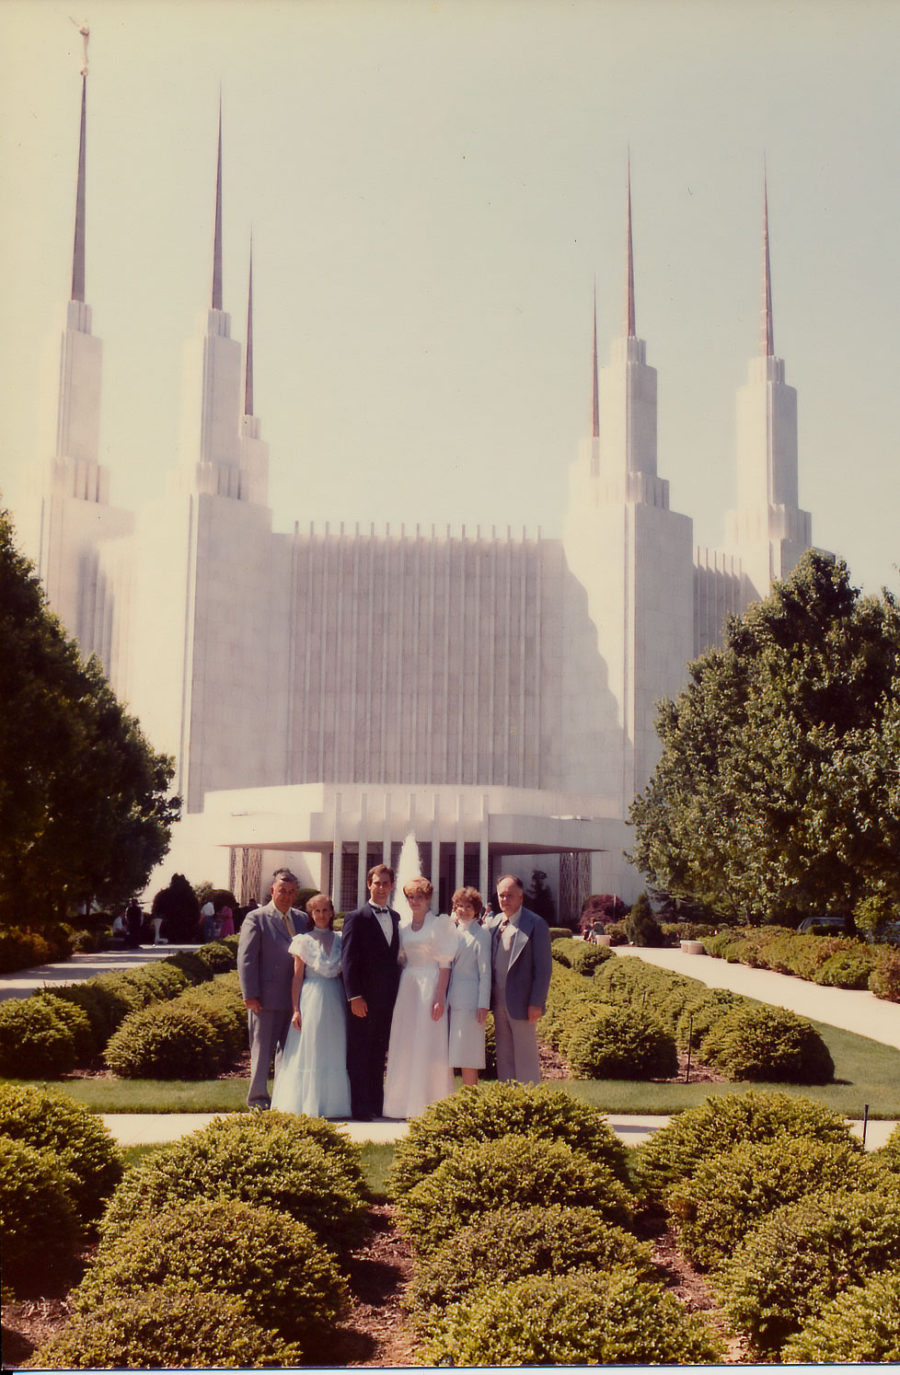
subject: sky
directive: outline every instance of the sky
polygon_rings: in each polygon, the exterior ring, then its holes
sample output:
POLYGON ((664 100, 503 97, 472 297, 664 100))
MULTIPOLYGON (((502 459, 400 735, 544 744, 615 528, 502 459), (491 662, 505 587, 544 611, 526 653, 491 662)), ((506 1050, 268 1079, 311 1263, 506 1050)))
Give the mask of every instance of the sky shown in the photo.
POLYGON ((250 239, 253 235, 255 409, 270 447, 270 497, 278 530, 313 521, 497 526, 561 535, 567 499, 567 470, 590 426, 592 298, 596 286, 600 363, 623 328, 626 163, 631 158, 637 329, 659 378, 659 475, 669 479, 672 507, 693 517, 696 543, 718 546, 735 493, 735 395, 760 344, 763 167, 767 176, 776 352, 798 392, 801 506, 812 511, 814 543, 845 556, 858 586, 900 590, 900 406, 898 400, 900 170, 900 5, 888 0, 255 0, 0 0, 0 187, 3 326, 0 342, 0 491, 33 553, 37 500, 47 469, 59 332, 71 278, 82 42, 72 18, 89 23, 86 295, 104 351, 102 451, 115 504, 135 507, 159 494, 178 453, 183 343, 204 330, 211 283, 217 125, 221 93, 223 129, 224 302, 235 338, 244 340, 250 239))

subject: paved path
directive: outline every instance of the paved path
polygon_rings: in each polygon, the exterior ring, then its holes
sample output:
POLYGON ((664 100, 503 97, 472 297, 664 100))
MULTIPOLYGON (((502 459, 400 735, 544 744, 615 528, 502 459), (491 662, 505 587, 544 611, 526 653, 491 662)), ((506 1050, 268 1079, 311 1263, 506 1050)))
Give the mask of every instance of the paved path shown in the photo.
POLYGON ((900 1049, 900 1004, 877 999, 871 992, 824 987, 793 976, 752 968, 703 955, 689 955, 678 949, 656 949, 628 947, 615 947, 616 956, 636 957, 648 962, 700 980, 711 987, 727 989, 794 1012, 819 1022, 834 1026, 900 1049))
POLYGON ((17 971, 11 974, 0 975, 0 1001, 12 998, 22 998, 47 986, 80 982, 100 974, 139 967, 147 963, 166 958, 181 951, 195 951, 198 945, 176 945, 160 944, 139 947, 135 949, 115 949, 91 953, 76 953, 68 960, 17 971))

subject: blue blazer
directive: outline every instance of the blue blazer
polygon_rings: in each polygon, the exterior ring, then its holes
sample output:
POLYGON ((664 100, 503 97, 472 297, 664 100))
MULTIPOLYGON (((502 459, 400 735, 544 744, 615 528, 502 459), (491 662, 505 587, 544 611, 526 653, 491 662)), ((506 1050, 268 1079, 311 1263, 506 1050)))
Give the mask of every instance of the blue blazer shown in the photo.
MULTIPOLYGON (((516 1020, 527 1020, 529 1006, 540 1007, 543 1013, 549 988, 552 969, 551 940, 549 928, 544 919, 523 906, 518 913, 518 925, 512 948, 506 982, 506 1008, 509 1016, 516 1020)), ((504 918, 501 912, 491 924, 492 946, 492 965, 496 958, 500 935, 500 927, 504 918)), ((492 996, 492 1007, 496 1001, 496 982, 492 996)))

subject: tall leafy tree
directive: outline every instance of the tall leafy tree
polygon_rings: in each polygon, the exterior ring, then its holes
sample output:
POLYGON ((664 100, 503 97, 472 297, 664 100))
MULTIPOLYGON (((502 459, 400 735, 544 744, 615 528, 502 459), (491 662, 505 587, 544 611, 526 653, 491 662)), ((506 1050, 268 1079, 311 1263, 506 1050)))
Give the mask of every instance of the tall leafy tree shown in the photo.
POLYGON ((630 810, 636 836, 632 858, 653 885, 679 898, 698 900, 724 917, 744 921, 792 921, 809 914, 830 913, 851 917, 860 900, 878 893, 900 901, 900 610, 890 593, 865 598, 851 585, 846 564, 810 550, 788 579, 729 626, 724 649, 710 651, 690 666, 690 683, 677 699, 660 704, 657 727, 664 749, 652 779, 630 810))
POLYGON ((111 905, 143 887, 152 868, 167 851, 171 826, 180 813, 180 801, 168 793, 174 770, 172 759, 154 751, 113 693, 96 659, 82 662, 76 645, 50 611, 32 565, 16 550, 8 514, 0 511, 0 925, 34 925, 59 918, 92 898, 111 905))

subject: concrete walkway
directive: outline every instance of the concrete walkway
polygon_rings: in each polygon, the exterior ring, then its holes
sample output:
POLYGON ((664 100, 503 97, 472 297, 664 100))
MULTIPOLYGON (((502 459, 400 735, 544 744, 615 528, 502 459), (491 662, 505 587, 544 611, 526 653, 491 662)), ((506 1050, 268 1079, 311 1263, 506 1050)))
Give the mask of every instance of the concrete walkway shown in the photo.
POLYGON ((76 953, 68 960, 17 971, 11 974, 0 975, 0 1002, 12 998, 22 998, 47 986, 80 982, 101 974, 122 970, 129 970, 183 951, 196 951, 197 945, 176 945, 160 944, 142 946, 135 949, 117 949, 88 953, 76 953))
POLYGON ((704 955, 691 955, 679 950, 624 947, 615 947, 615 956, 636 957, 647 962, 702 981, 709 987, 727 989, 772 1005, 785 1008, 816 1021, 831 1025, 900 1049, 900 1004, 877 999, 871 992, 823 987, 797 977, 730 963, 704 955))

